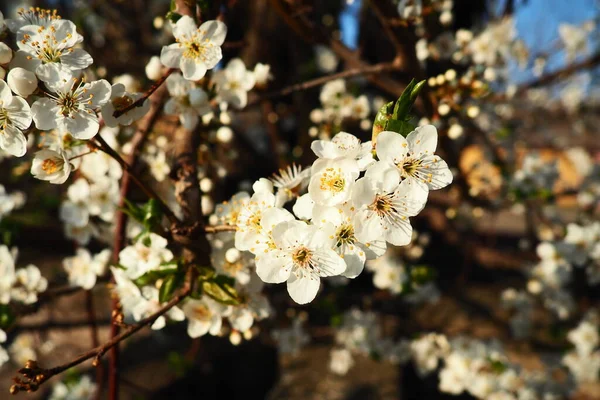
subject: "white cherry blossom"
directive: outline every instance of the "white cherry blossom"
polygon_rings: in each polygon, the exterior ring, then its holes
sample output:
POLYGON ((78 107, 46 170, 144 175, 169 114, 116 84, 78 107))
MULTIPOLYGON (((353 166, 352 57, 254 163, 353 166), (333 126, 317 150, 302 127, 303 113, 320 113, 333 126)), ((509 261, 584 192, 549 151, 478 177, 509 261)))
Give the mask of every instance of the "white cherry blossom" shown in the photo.
POLYGON ((129 106, 142 97, 142 94, 138 93, 134 93, 132 94, 127 92, 124 85, 120 83, 112 84, 110 100, 105 103, 101 108, 103 120, 108 127, 115 127, 119 125, 123 125, 127 126, 143 117, 148 111, 150 107, 150 102, 147 98, 141 105, 130 110, 116 118, 113 115, 115 111, 122 110, 129 106))
POLYGON ((174 258, 172 252, 166 248, 168 243, 166 239, 151 232, 148 236, 139 240, 133 245, 128 246, 119 253, 119 264, 124 267, 126 275, 131 279, 136 279, 150 271, 159 269, 162 263, 171 261, 174 258))
POLYGON ((399 171, 403 179, 407 180, 409 184, 419 187, 426 191, 440 189, 450 184, 453 178, 446 162, 434 154, 437 144, 438 135, 434 125, 426 125, 415 129, 405 138, 398 133, 387 131, 381 132, 377 137, 377 156, 383 162, 396 167, 399 171))
POLYGON ((105 104, 110 99, 111 85, 104 79, 87 83, 70 76, 63 74, 60 80, 46 85, 54 92, 49 98, 45 97, 39 99, 34 102, 31 108, 36 127, 41 130, 48 130, 57 129, 60 134, 70 133, 74 138, 85 140, 90 139, 98 133, 100 125, 95 111, 105 104))
POLYGON ((317 204, 328 205, 333 205, 340 204, 348 200, 353 186, 359 175, 359 168, 355 160, 344 158, 334 160, 326 159, 319 159, 312 165, 312 176, 308 187, 308 191, 311 197, 317 204))
POLYGON ((256 258, 258 276, 266 283, 281 283, 287 281, 288 292, 294 301, 300 304, 310 303, 315 297, 320 287, 320 277, 334 276, 343 273, 346 268, 344 261, 332 248, 334 243, 327 232, 313 225, 309 225, 301 221, 289 221, 278 224, 273 230, 273 241, 276 248, 256 258))
POLYGON ((338 132, 330 141, 326 140, 316 140, 311 143, 311 148, 317 157, 327 159, 348 158, 356 161, 360 170, 363 171, 373 162, 372 145, 370 141, 363 143, 354 135, 344 132, 338 132))
POLYGON ((8 304, 11 298, 11 288, 16 280, 15 271, 15 263, 14 256, 10 250, 6 245, 0 245, 0 304, 8 304))
POLYGON ((182 308, 186 318, 188 319, 188 335, 192 338, 198 338, 208 333, 211 335, 218 335, 222 326, 222 316, 228 311, 228 307, 221 304, 205 296, 201 300, 193 299, 188 299, 182 308))
POLYGON ((399 184, 400 175, 397 168, 388 166, 383 163, 376 163, 368 169, 364 177, 358 180, 352 192, 352 202, 358 209, 355 218, 355 235, 358 240, 365 243, 375 240, 382 239, 394 245, 401 246, 409 243, 412 235, 412 229, 408 217, 417 215, 424 207, 427 197, 427 191, 417 190, 406 179, 399 184))
POLYGON ((87 290, 92 289, 96 283, 98 277, 106 273, 110 255, 110 250, 106 249, 92 257, 89 251, 84 248, 79 248, 76 252, 75 256, 65 258, 63 261, 63 266, 68 275, 69 283, 75 286, 79 286, 87 290))
POLYGON ((17 157, 21 157, 26 153, 27 145, 27 140, 22 131, 26 129, 31 125, 32 119, 31 109, 26 101, 22 98, 18 96, 13 96, 9 87, 4 81, 0 80, 0 148, 17 157))
POLYGON ((181 74, 176 73, 171 75, 166 79, 167 88, 171 97, 166 103, 164 107, 165 113, 169 115, 178 115, 181 124, 188 130, 192 130, 198 125, 200 118, 212 112, 212 109, 208 100, 208 96, 205 91, 200 88, 195 87, 194 83, 183 78, 181 74))
POLYGON ((70 73, 76 73, 90 66, 93 62, 92 57, 84 50, 75 46, 83 41, 83 37, 78 33, 75 24, 68 20, 57 19, 52 21, 47 25, 25 25, 18 29, 17 36, 17 43, 20 52, 26 53, 27 68, 38 76, 40 80, 47 82, 57 82, 65 72, 70 73))
POLYGON ((253 72, 247 70, 243 60, 236 58, 228 62, 227 66, 222 70, 215 72, 212 80, 217 86, 218 99, 222 102, 226 102, 236 108, 240 109, 246 106, 247 102, 247 92, 251 90, 255 84, 255 77, 253 72))
POLYGON ((60 20, 61 16, 57 14, 57 9, 50 10, 37 7, 30 7, 28 8, 18 8, 17 13, 18 17, 11 19, 6 19, 5 22, 9 30, 13 33, 17 33, 21 27, 28 25, 34 25, 42 27, 48 27, 52 22, 60 20))
POLYGON ((222 55, 221 46, 225 39, 227 32, 227 28, 225 24, 219 21, 213 20, 204 22, 198 29, 192 17, 186 16, 182 16, 173 27, 173 34, 177 43, 162 47, 160 59, 163 64, 170 68, 180 68, 185 79, 195 81, 202 79, 208 70, 214 68, 221 59, 222 55))
POLYGON ((67 154, 64 150, 60 149, 53 150, 49 149, 44 149, 35 153, 35 156, 32 163, 31 172, 34 177, 38 179, 48 181, 54 184, 63 184, 68 178, 72 169, 72 166, 69 161, 67 154))

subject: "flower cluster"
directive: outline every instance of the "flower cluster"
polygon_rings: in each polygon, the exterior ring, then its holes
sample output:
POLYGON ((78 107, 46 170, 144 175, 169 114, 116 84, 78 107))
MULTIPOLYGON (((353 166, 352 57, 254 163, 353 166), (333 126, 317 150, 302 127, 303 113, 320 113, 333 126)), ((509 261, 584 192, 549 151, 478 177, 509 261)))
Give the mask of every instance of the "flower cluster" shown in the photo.
POLYGON ((46 290, 48 283, 46 279, 42 276, 40 271, 36 266, 31 264, 25 267, 19 268, 15 267, 17 256, 17 249, 10 250, 6 245, 0 245, 0 303, 5 305, 11 302, 16 302, 24 304, 32 304, 38 301, 38 294, 46 290))
POLYGON ((567 336, 568 340, 576 347, 571 351, 564 355, 562 362, 568 369, 578 383, 593 382, 597 382, 600 377, 600 350, 599 348, 600 340, 598 315, 590 313, 576 328, 570 331, 567 336))
POLYGON ((315 298, 320 286, 320 278, 341 275, 351 279, 360 275, 367 259, 373 259, 385 254, 386 242, 398 246, 410 244, 413 230, 408 218, 417 215, 425 205, 429 191, 446 187, 452 180, 452 175, 445 162, 434 154, 437 143, 437 132, 434 126, 425 126, 416 129, 406 137, 391 131, 381 132, 377 138, 376 161, 372 153, 372 142, 362 143, 353 135, 341 131, 331 141, 321 140, 314 141, 311 147, 318 158, 311 167, 310 173, 285 173, 273 183, 263 179, 255 183, 252 197, 240 194, 228 204, 217 208, 217 219, 236 226, 235 245, 238 250, 251 252, 256 258, 256 272, 263 281, 269 283, 287 282, 287 289, 293 300, 301 304, 309 303, 315 298), (293 214, 283 207, 288 201, 294 199, 293 214), (302 187, 307 185, 308 193, 301 194, 302 187))

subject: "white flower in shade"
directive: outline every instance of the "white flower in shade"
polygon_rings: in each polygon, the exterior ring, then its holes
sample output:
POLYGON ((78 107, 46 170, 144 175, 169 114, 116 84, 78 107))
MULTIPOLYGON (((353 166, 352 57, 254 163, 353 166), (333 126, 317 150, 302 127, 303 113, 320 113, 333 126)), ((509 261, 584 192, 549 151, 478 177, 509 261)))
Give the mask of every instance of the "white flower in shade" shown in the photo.
POLYGON ((138 93, 131 94, 126 91, 124 85, 120 83, 112 84, 110 99, 101 108, 102 116, 106 126, 113 127, 120 125, 130 125, 144 116, 148 111, 150 107, 150 102, 147 98, 141 105, 132 109, 121 115, 117 119, 113 115, 115 111, 122 110, 129 106, 142 97, 142 94, 138 93))
POLYGON ((63 382, 59 382, 55 384, 48 400, 87 400, 93 398, 96 392, 97 386, 88 375, 82 377, 75 382, 70 381, 68 385, 63 382))
POLYGON ((9 348, 10 356, 13 362, 19 365, 23 365, 29 360, 37 361, 37 356, 36 349, 40 345, 36 341, 33 335, 29 333, 21 333, 13 340, 9 348))
POLYGON ((201 300, 191 299, 187 300, 183 307, 183 311, 188 320, 188 335, 193 338, 202 336, 208 333, 214 336, 219 334, 222 326, 222 316, 228 311, 228 307, 221 304, 205 296, 201 300))
POLYGON ((82 70, 94 63, 92 58, 84 49, 74 47, 83 41, 83 37, 77 32, 75 24, 68 20, 55 20, 46 25, 28 25, 21 27, 17 33, 17 44, 20 51, 27 54, 28 69, 36 74, 43 82, 56 82, 61 79, 62 72, 74 73, 82 70))
POLYGON ((61 149, 54 150, 44 149, 35 153, 35 155, 32 163, 31 172, 34 177, 38 179, 48 181, 54 184, 62 184, 67 180, 72 169, 72 167, 65 151, 61 149))
POLYGON ((164 107, 165 113, 169 115, 178 115, 180 122, 185 129, 192 130, 196 127, 201 117, 212 112, 207 93, 200 88, 195 87, 194 83, 184 79, 181 74, 176 73, 169 76, 166 81, 168 91, 171 97, 166 103, 164 107))
POLYGON ((277 197, 282 198, 286 201, 296 197, 301 191, 305 189, 310 177, 311 169, 305 169, 295 164, 289 165, 284 169, 279 169, 279 174, 274 174, 271 180, 277 189, 277 197))
POLYGON ((115 284, 112 288, 114 294, 115 292, 123 309, 123 310, 126 315, 133 315, 136 320, 141 319, 141 311, 145 310, 147 301, 143 296, 139 288, 126 276, 126 272, 120 268, 110 267, 111 271, 115 281, 115 284))
POLYGON ((270 70, 271 66, 267 64, 257 63, 255 66, 253 73, 255 82, 257 86, 266 86, 269 80, 273 79, 272 73, 271 75, 270 70))
POLYGON ((173 27, 173 34, 177 43, 162 47, 160 59, 163 64, 170 68, 180 68, 185 79, 196 81, 202 79, 208 70, 215 67, 222 57, 222 52, 220 47, 224 42, 227 32, 227 28, 225 24, 219 21, 213 20, 205 22, 198 28, 192 18, 188 16, 182 16, 173 27))
POLYGON ((450 345, 444 335, 432 333, 423 335, 419 338, 412 341, 410 345, 410 350, 412 354, 412 358, 417 368, 419 375, 424 376, 437 368, 440 360, 443 357, 450 351, 450 345))
POLYGON ((402 263, 398 261, 394 260, 392 256, 387 253, 385 255, 368 263, 368 268, 374 271, 373 281, 374 286, 383 290, 388 290, 393 294, 397 294, 402 293, 404 289, 404 285, 408 283, 409 277, 402 263))
POLYGON ((212 265, 219 274, 229 276, 235 279, 237 283, 246 284, 250 281, 252 273, 250 267, 254 265, 254 257, 250 253, 238 250, 234 245, 233 234, 228 232, 217 235, 218 239, 211 242, 212 247, 211 258, 212 265))
POLYGON ((48 130, 57 129, 61 134, 70 133, 75 139, 89 140, 99 132, 99 121, 95 111, 109 101, 111 92, 111 85, 105 80, 101 80, 85 83, 67 75, 62 75, 61 80, 51 84, 45 83, 55 94, 48 98, 44 97, 35 101, 31 108, 36 127, 41 130, 48 130))
POLYGON ((417 215, 423 208, 427 199, 427 191, 417 190, 405 180, 399 184, 399 170, 381 163, 376 163, 367 170, 365 176, 357 181, 353 189, 352 196, 353 203, 358 210, 355 216, 355 234, 357 239, 364 243, 382 239, 394 245, 401 246, 409 243, 412 235, 412 229, 408 217, 417 215))
POLYGON ((342 258, 332 249, 334 239, 330 237, 329 233, 319 227, 300 221, 288 221, 276 225, 273 230, 273 241, 276 248, 256 257, 257 274, 266 283, 280 283, 287 281, 288 292, 294 301, 300 304, 310 303, 315 297, 320 287, 320 277, 334 276, 342 273, 346 270, 346 265, 342 258))
POLYGON ((568 62, 572 62, 578 55, 587 53, 587 38, 589 33, 585 28, 566 23, 561 23, 558 28, 558 32, 565 49, 566 57, 568 62))
POLYGON ((89 221, 89 214, 88 205, 90 198, 90 184, 83 178, 79 178, 70 185, 67 191, 67 195, 68 199, 62 202, 59 210, 59 214, 61 221, 79 227, 83 227, 87 225, 89 221))
POLYGON ((76 255, 72 257, 68 257, 63 260, 63 266, 68 275, 69 283, 75 286, 79 286, 87 290, 92 289, 96 283, 97 277, 105 274, 107 269, 111 252, 107 249, 92 257, 88 250, 80 248, 76 250, 76 255))
MULTIPOLYGON (((159 302, 159 290, 152 286, 144 286, 141 292, 143 297, 147 300, 143 308, 136 310, 139 314, 134 314, 135 320, 139 320, 146 318, 160 310, 164 304, 159 302)), ((185 318, 185 314, 179 307, 175 306, 170 309, 163 315, 157 318, 151 326, 151 329, 156 330, 160 330, 166 326, 167 316, 170 320, 177 321, 183 321, 185 318)))
POLYGON ((227 103, 238 109, 245 107, 247 103, 247 92, 251 90, 255 84, 254 72, 247 70, 243 60, 236 58, 228 62, 227 66, 222 70, 217 71, 213 76, 213 81, 217 86, 218 101, 227 103))
POLYGON ((74 240, 78 245, 83 246, 87 245, 91 239, 92 236, 98 234, 98 230, 95 225, 90 223, 82 227, 78 227, 74 225, 70 224, 64 224, 65 236, 69 239, 74 240))
POLYGON ((144 157, 149 166, 152 176, 159 182, 164 181, 168 176, 171 170, 169 163, 166 157, 166 153, 163 151, 159 151, 154 155, 144 157))
MULTIPOLYGON (((6 350, 0 345, 0 368, 4 364, 9 361, 10 358, 6 350)), ((7 338, 7 336, 5 332, 1 329, 0 330, 0 344, 6 342, 7 338)))
POLYGON ((569 260, 578 266, 584 265, 589 258, 589 254, 598 241, 600 241, 600 223, 596 222, 588 225, 578 225, 574 223, 569 223, 567 226, 567 232, 563 241, 571 246, 571 251, 568 251, 566 255, 569 260))
POLYGON ((16 67, 11 69, 10 70, 6 80, 11 90, 17 95, 25 98, 35 92, 38 86, 38 81, 35 74, 23 68, 16 67))
POLYGON ((11 298, 11 289, 16 279, 15 272, 15 263, 14 256, 11 252, 8 247, 4 245, 0 245, 0 304, 8 304, 11 298))
POLYGON ((18 96, 13 96, 9 87, 5 82, 0 80, 0 147, 11 155, 19 157, 23 156, 26 152, 27 146, 27 140, 22 131, 26 129, 31 125, 32 117, 31 111, 27 102, 22 98, 18 96))
POLYGON ((233 329, 242 332, 246 332, 251 328, 255 320, 261 320, 269 317, 273 311, 266 296, 261 294, 264 284, 257 275, 253 273, 250 277, 250 280, 244 284, 236 280, 236 289, 240 298, 244 299, 244 303, 232 308, 231 313, 228 314, 228 319, 233 329))
POLYGON ((57 21, 61 19, 61 16, 57 14, 57 10, 42 9, 38 7, 31 7, 27 8, 19 8, 17 12, 18 16, 17 18, 5 20, 6 25, 12 33, 17 33, 21 27, 28 25, 34 25, 42 27, 48 27, 53 21, 57 21))
POLYGON ((322 88, 320 94, 320 100, 324 107, 330 107, 337 106, 341 97, 346 93, 346 85, 344 79, 337 79, 326 83, 322 88))
POLYGON ((312 167, 311 172, 312 176, 308 187, 308 191, 311 197, 317 204, 328 205, 333 205, 340 204, 348 200, 353 186, 360 173, 358 166, 355 160, 344 158, 334 160, 326 159, 320 159, 316 160, 312 167))
POLYGON ((355 236, 354 216, 357 210, 351 203, 347 202, 336 207, 330 206, 316 206, 313 211, 312 222, 318 226, 322 226, 327 229, 324 225, 331 224, 334 228, 334 249, 343 259, 347 267, 342 275, 349 278, 355 278, 362 272, 367 259, 374 259, 384 254, 386 249, 386 243, 382 240, 377 240, 373 242, 364 244, 358 241, 355 236))
POLYGON ((381 161, 396 167, 408 184, 420 187, 426 191, 440 189, 450 184, 453 178, 452 174, 447 165, 440 157, 433 155, 436 149, 438 136, 434 125, 426 125, 415 129, 405 138, 398 133, 387 131, 381 132, 377 137, 377 155, 381 161))
POLYGON ((15 274, 15 278, 16 278, 11 291, 11 297, 15 300, 27 304, 32 304, 37 302, 38 296, 37 298, 38 293, 45 291, 47 289, 48 283, 46 279, 41 274, 40 270, 35 265, 28 265, 27 267, 18 269, 15 274))
POLYGON ((569 341, 574 344, 577 352, 582 355, 590 355, 600 342, 598 327, 594 324, 588 321, 582 321, 577 328, 570 331, 567 336, 569 341))
POLYGON ((237 226, 238 218, 242 208, 249 202, 250 196, 245 192, 239 192, 233 196, 229 201, 226 201, 218 205, 215 210, 215 214, 219 222, 223 224, 237 226))
POLYGON ((372 145, 370 141, 363 143, 354 135, 344 132, 339 132, 330 140, 316 140, 311 143, 311 148, 317 157, 327 159, 348 158, 356 161, 360 170, 363 171, 373 162, 372 145))
POLYGON ((345 375, 350 369, 354 365, 354 361, 351 352, 347 349, 332 349, 330 353, 330 362, 329 367, 331 371, 338 375, 345 375))
POLYGON ((578 383, 594 382, 598 382, 598 378, 600 370, 600 351, 597 351, 590 354, 583 354, 573 351, 568 353, 563 357, 562 362, 568 369, 578 383))
POLYGON ((174 258, 172 252, 166 248, 168 243, 166 239, 154 233, 150 233, 149 235, 137 241, 134 245, 128 246, 119 253, 119 264, 125 268, 126 274, 130 279, 136 279, 150 271, 159 269, 162 263, 171 261, 174 258))

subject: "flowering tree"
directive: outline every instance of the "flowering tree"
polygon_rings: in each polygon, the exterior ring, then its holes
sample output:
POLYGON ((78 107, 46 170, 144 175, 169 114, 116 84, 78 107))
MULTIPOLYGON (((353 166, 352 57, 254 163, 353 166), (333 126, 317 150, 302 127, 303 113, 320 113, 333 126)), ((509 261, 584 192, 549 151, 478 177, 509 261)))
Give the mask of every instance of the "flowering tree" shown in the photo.
POLYGON ((52 399, 118 398, 126 381, 119 373, 121 348, 147 329, 194 339, 185 359, 175 352, 170 364, 184 375, 198 353, 199 337, 228 336, 231 346, 246 341, 275 341, 284 360, 297 357, 311 340, 323 335, 331 346, 327 370, 344 376, 368 357, 399 366, 406 397, 432 398, 441 393, 487 399, 552 399, 593 392, 600 370, 600 322, 594 290, 600 282, 600 186, 595 119, 599 54, 590 49, 597 40, 594 21, 559 25, 550 51, 527 43, 512 17, 521 4, 516 1, 389 0, 349 1, 331 6, 317 2, 272 0, 252 2, 172 0, 170 4, 74 4, 61 11, 31 7, 0 15, 0 164, 3 170, 0 201, 0 365, 14 376, 9 393, 49 391, 52 399), (37 327, 30 321, 66 298, 83 300, 88 319, 61 328, 86 328, 92 332, 93 346, 80 354, 52 356, 52 340, 35 334, 54 327, 51 317, 37 327), (345 16, 361 27, 361 47, 343 23, 336 31, 333 15, 345 16), (114 25, 120 14, 138 17, 132 28, 114 25), (551 129, 557 122, 571 125, 578 138, 551 129), (43 266, 31 255, 37 250, 59 265, 43 266), (51 243, 70 243, 66 257, 51 243), (18 259, 18 247, 31 265, 18 259), (95 381, 85 372, 95 367, 95 381))

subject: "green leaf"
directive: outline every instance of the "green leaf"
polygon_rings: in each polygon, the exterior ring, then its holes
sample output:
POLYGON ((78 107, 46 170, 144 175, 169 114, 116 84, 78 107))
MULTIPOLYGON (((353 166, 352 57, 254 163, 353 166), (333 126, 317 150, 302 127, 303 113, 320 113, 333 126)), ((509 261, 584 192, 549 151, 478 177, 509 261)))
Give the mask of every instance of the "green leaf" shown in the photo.
POLYGON ((159 202, 155 199, 150 199, 142 208, 143 214, 142 223, 147 230, 151 231, 155 229, 160 224, 162 217, 162 211, 160 207, 159 202))
POLYGON ((396 102, 390 102, 381 107, 376 116, 374 121, 372 133, 372 139, 375 143, 378 134, 383 131, 390 131, 397 132, 405 136, 416 128, 409 122, 411 118, 410 112, 425 82, 426 81, 417 82, 413 79, 407 86, 400 97, 396 102))
POLYGON ((159 292, 159 302, 162 303, 169 301, 177 289, 183 284, 184 280, 184 275, 181 273, 176 273, 169 276, 164 279, 160 287, 159 292))
POLYGON ((175 23, 183 16, 180 14, 172 11, 168 11, 164 18, 174 23, 175 23))
POLYGON ((139 286, 143 286, 151 284, 159 280, 174 274, 178 271, 177 264, 171 264, 170 263, 171 267, 164 267, 160 269, 151 271, 148 272, 135 280, 134 283, 139 286))
POLYGON ((230 278, 220 275, 209 281, 204 281, 202 284, 202 289, 205 294, 217 301, 223 304, 232 305, 237 305, 241 303, 240 297, 234 287, 228 282, 230 278))

